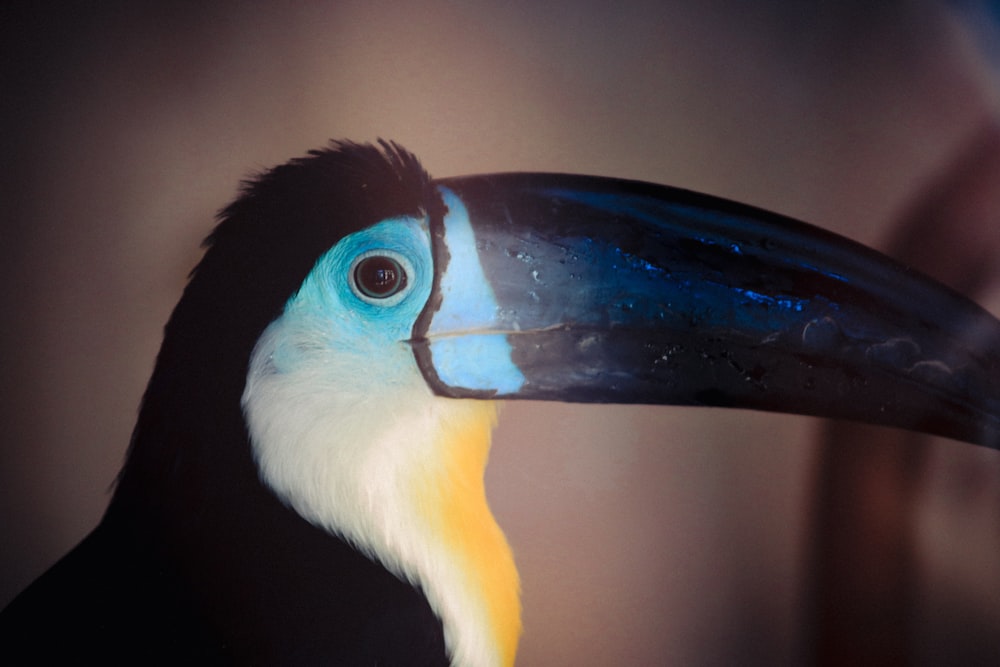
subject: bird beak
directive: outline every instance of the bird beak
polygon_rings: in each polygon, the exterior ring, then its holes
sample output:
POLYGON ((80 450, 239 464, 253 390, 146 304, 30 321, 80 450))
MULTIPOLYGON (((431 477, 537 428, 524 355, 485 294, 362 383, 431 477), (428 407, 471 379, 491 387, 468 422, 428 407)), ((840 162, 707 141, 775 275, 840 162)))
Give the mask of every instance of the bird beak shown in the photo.
POLYGON ((1000 448, 1000 323, 975 303, 865 247, 812 226, 754 208, 682 190, 631 181, 550 174, 503 174, 445 179, 435 183, 448 211, 432 224, 435 277, 431 295, 414 328, 411 342, 424 378, 436 394, 452 397, 520 399, 735 407, 841 418, 917 430, 1000 448))

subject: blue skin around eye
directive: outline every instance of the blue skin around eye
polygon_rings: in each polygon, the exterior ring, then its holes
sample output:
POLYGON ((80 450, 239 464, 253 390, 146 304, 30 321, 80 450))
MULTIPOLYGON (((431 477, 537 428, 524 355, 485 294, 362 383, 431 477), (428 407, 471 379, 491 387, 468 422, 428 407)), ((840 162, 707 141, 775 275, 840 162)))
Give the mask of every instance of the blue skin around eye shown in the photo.
MULTIPOLYGON (((415 368, 413 356, 405 341, 410 339, 413 326, 430 295, 434 269, 426 221, 409 218, 389 219, 345 238, 321 257, 288 304, 280 321, 281 337, 271 360, 277 372, 288 372, 317 360, 313 353, 320 346, 335 350, 343 361, 350 360, 372 382, 394 382, 415 368), (403 261, 408 283, 403 292, 386 299, 364 299, 351 288, 351 266, 363 253, 389 251, 403 261)), ((480 266, 475 248, 475 240, 465 207, 449 190, 442 191, 450 211, 445 220, 446 237, 451 257, 442 281, 443 305, 434 318, 428 335, 432 338, 432 359, 439 376, 445 383, 469 389, 507 393, 517 392, 525 379, 511 359, 511 347, 503 333, 479 334, 469 332, 496 329, 496 300, 480 266)))
POLYGON ((275 350, 273 362, 278 371, 291 370, 300 364, 311 363, 310 348, 322 345, 333 349, 342 355, 356 357, 359 369, 365 368, 374 373, 395 374, 413 366, 412 354, 405 342, 410 338, 413 324, 429 298, 433 277, 433 267, 429 234, 425 221, 411 218, 388 219, 344 238, 318 260, 298 291, 287 303, 280 323, 286 339, 275 350), (401 292, 386 299, 364 300, 351 288, 352 264, 362 253, 388 251, 400 258, 407 273, 407 285, 401 292))

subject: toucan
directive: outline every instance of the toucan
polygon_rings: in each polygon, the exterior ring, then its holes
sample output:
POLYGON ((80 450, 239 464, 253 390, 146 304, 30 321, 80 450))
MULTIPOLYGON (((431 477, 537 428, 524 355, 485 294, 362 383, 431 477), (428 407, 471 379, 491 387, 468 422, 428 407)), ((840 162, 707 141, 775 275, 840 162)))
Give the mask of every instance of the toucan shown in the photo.
POLYGON ((92 533, 8 606, 0 617, 0 647, 4 664, 208 664, 498 667, 513 665, 521 629, 518 575, 510 547, 489 510, 483 480, 498 401, 513 399, 732 407, 826 416, 921 431, 994 448, 1000 447, 1000 322, 968 299, 859 244, 781 215, 691 191, 629 180, 567 174, 509 173, 432 180, 415 157, 396 143, 336 142, 252 178, 223 212, 169 322, 107 512, 92 533))

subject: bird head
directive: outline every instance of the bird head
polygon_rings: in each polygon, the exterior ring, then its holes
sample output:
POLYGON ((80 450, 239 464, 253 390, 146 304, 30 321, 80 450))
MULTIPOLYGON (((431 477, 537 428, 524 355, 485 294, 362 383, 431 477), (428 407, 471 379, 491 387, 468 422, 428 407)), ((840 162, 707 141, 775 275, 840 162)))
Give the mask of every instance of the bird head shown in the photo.
MULTIPOLYGON (((186 524, 230 524, 206 508, 235 506, 244 497, 273 494, 312 526, 344 541, 423 591, 444 625, 446 643, 456 664, 510 664, 520 629, 517 574, 506 542, 489 513, 482 482, 496 400, 522 399, 734 407, 844 418, 918 430, 994 447, 1000 446, 1000 323, 973 302, 869 249, 811 226, 751 207, 666 186, 590 176, 526 173, 431 179, 413 156, 398 146, 338 143, 260 175, 226 210, 170 322, 115 500, 139 497, 161 514, 183 489, 186 524), (244 471, 220 479, 219 469, 244 471)), ((229 531, 256 531, 251 521, 229 531)))

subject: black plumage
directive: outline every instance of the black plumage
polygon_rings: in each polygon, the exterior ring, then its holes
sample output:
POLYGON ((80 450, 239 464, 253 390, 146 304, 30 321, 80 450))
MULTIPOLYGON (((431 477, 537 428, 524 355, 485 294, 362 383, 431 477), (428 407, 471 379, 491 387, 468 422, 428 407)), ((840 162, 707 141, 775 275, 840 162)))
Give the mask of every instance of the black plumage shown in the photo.
POLYGON ((245 184, 240 197, 220 214, 220 223, 207 241, 207 249, 166 327, 163 344, 142 403, 126 461, 105 517, 86 539, 9 605, 0 618, 0 644, 7 664, 124 664, 191 663, 385 665, 448 665, 441 624, 420 592, 332 535, 307 523, 262 485, 254 464, 240 405, 250 354, 263 329, 279 314, 320 256, 344 236, 389 217, 435 211, 438 204, 426 174, 413 156, 394 144, 368 145, 337 143, 265 173, 245 184))

